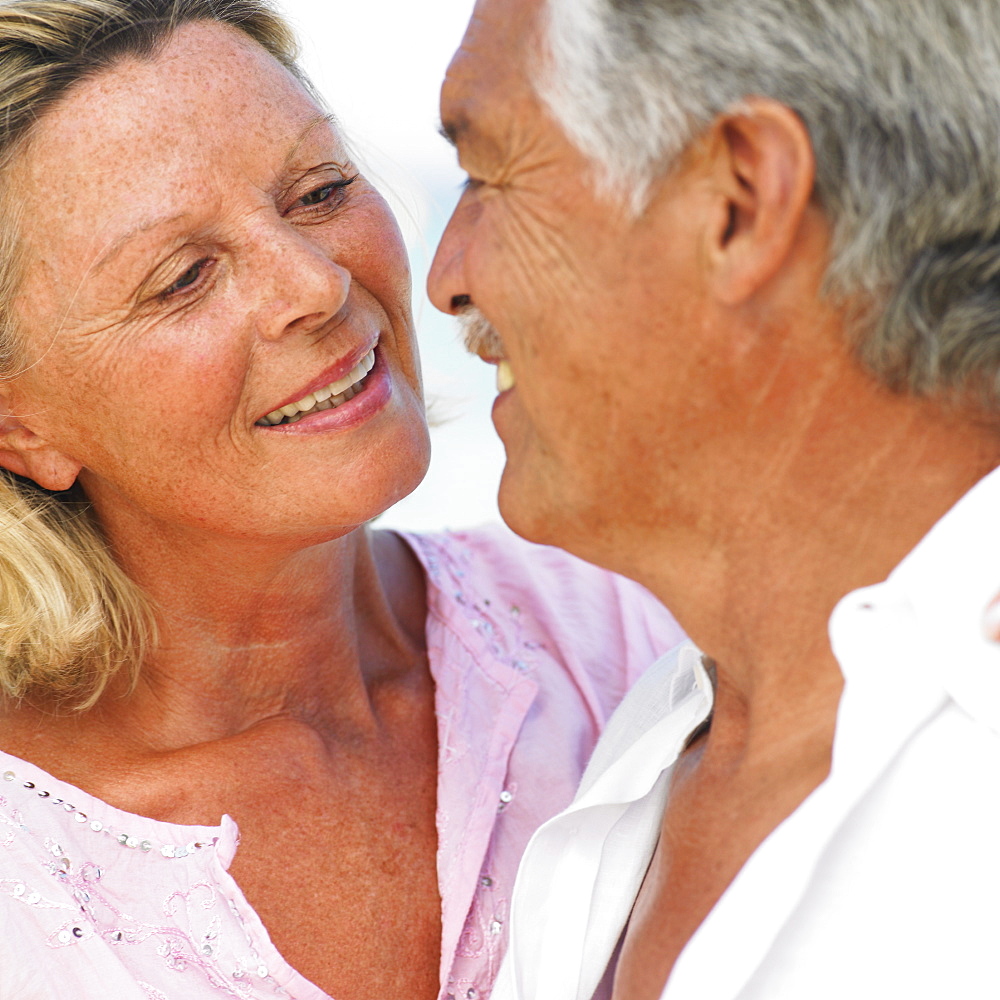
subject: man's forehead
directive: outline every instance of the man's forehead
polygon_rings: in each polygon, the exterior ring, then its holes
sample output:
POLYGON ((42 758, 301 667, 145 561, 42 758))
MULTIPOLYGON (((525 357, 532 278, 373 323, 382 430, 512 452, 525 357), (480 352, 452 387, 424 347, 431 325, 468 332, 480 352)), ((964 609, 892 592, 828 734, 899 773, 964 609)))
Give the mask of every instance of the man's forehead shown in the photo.
POLYGON ((442 117, 449 131, 460 131, 467 119, 468 109, 464 107, 467 102, 479 99, 494 91, 503 91, 507 99, 523 96, 529 90, 526 70, 535 53, 539 15, 545 0, 478 0, 464 37, 449 66, 442 91, 442 117))

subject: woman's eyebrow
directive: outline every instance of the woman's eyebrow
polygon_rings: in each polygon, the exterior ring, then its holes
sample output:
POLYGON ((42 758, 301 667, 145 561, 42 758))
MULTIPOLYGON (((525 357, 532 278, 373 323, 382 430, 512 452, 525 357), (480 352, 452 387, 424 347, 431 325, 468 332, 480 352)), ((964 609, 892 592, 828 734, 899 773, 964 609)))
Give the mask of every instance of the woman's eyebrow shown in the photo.
MULTIPOLYGON (((142 222, 115 239, 90 269, 91 273, 100 271, 110 263, 130 241, 141 235, 161 226, 181 221, 191 213, 183 212, 173 215, 160 217, 142 222)), ((337 127, 337 118, 331 113, 321 113, 311 118, 297 136, 291 146, 284 160, 283 169, 285 169, 293 162, 301 147, 315 129, 322 126, 337 127)))
POLYGON ((141 235, 161 226, 176 223, 186 218, 191 213, 183 212, 172 215, 163 216, 142 222, 114 240, 96 262, 89 269, 91 273, 99 271, 114 259, 129 242, 141 235))
POLYGON ((333 113, 321 113, 310 119, 294 141, 285 160, 286 168, 295 158, 304 142, 309 138, 311 132, 322 126, 327 126, 336 131, 338 124, 336 117, 333 113))

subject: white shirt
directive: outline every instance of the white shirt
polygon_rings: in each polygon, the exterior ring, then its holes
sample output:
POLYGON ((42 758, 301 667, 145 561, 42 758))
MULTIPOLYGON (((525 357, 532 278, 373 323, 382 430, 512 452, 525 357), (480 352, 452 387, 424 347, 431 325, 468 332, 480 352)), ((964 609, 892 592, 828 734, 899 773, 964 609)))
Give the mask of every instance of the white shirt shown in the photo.
MULTIPOLYGON (((851 593, 838 604, 830 621, 831 644, 845 677, 829 778, 758 847, 681 953, 661 1000, 894 1000, 1000 999, 1000 651, 981 635, 981 615, 1000 584, 1000 469, 966 495, 882 584, 851 593)), ((607 969, 655 846, 674 763, 688 736, 709 713, 711 694, 697 650, 688 643, 656 663, 617 710, 596 749, 573 805, 537 830, 522 861, 512 899, 510 948, 493 1000, 591 1000, 607 969)))

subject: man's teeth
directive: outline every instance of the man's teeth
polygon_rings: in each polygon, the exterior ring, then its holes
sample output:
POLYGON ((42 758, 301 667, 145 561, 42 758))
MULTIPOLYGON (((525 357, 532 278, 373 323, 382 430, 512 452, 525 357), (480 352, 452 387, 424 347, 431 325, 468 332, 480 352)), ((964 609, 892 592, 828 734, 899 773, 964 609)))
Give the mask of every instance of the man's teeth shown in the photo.
POLYGON ((514 375, 509 363, 505 360, 499 362, 497 366, 497 388, 498 392, 502 393, 514 387, 516 383, 514 375))
POLYGON ((374 366, 375 360, 374 347, 358 364, 352 371, 339 380, 308 395, 296 402, 289 404, 269 413, 257 422, 257 426, 268 426, 294 423, 310 413, 337 407, 352 398, 363 388, 364 380, 374 366))

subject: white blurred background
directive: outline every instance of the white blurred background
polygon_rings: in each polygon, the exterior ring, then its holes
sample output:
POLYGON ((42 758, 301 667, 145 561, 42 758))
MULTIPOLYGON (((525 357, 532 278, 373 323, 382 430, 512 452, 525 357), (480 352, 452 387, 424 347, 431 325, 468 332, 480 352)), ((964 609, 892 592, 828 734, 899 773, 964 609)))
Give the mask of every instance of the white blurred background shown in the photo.
POLYGON ((432 429, 433 456, 430 471, 421 488, 380 518, 379 526, 415 529, 458 528, 497 519, 496 494, 504 452, 488 417, 495 393, 494 370, 463 352, 454 320, 437 312, 426 298, 425 281, 435 246, 457 197, 464 176, 457 167, 454 152, 437 134, 439 86, 450 58, 461 39, 475 0, 276 0, 300 35, 303 66, 342 123, 362 167, 391 202, 406 239, 414 275, 414 308, 427 395, 439 424, 432 429))

